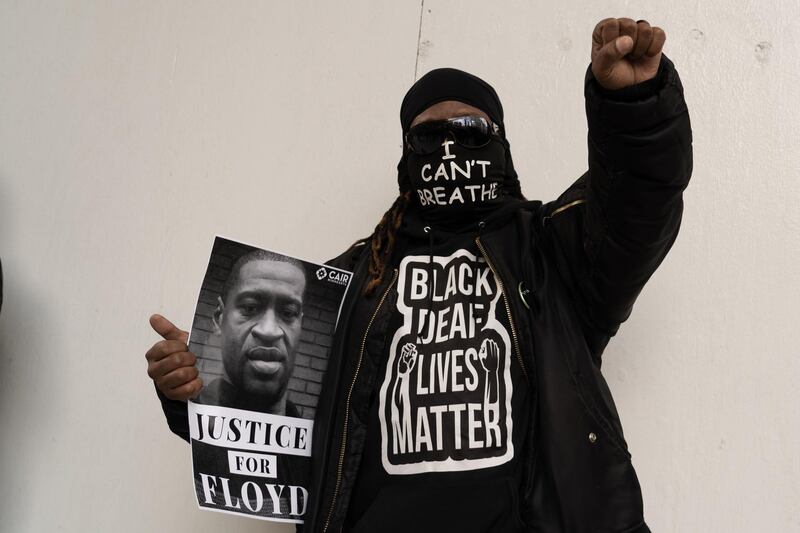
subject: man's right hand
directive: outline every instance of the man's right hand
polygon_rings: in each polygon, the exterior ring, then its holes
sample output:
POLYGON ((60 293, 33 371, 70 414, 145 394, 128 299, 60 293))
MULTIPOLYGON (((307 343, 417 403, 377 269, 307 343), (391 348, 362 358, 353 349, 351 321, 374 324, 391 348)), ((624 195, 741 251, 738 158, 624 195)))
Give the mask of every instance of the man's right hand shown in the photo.
POLYGON ((188 350, 187 343, 189 339, 188 332, 181 330, 160 314, 155 314, 150 317, 150 326, 165 339, 155 343, 145 355, 148 362, 148 374, 153 380, 157 388, 169 399, 185 401, 196 396, 202 388, 202 381, 195 366, 196 356, 188 350))

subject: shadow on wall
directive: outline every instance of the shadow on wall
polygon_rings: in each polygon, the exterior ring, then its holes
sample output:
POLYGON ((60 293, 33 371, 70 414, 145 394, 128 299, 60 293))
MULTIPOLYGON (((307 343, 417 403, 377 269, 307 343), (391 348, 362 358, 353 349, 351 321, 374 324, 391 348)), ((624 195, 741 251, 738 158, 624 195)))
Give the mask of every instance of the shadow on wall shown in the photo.
MULTIPOLYGON (((52 329, 58 317, 53 311, 51 302, 42 293, 41 285, 20 266, 20 262, 5 250, 0 250, 3 254, 6 279, 1 294, 5 301, 0 316, 0 428, 0 472, 13 478, 41 479, 43 475, 36 471, 53 467, 48 462, 33 460, 48 456, 47 449, 53 442, 52 430, 58 415, 57 401, 64 394, 63 377, 54 371, 53 359, 60 356, 58 337, 52 329)), ((40 497, 32 483, 14 482, 13 490, 3 491, 4 497, 0 498, 0 531, 26 531, 25 513, 19 513, 17 508, 40 497)), ((3 215, 9 212, 0 205, 0 242, 10 242, 8 232, 13 231, 13 226, 3 215)))

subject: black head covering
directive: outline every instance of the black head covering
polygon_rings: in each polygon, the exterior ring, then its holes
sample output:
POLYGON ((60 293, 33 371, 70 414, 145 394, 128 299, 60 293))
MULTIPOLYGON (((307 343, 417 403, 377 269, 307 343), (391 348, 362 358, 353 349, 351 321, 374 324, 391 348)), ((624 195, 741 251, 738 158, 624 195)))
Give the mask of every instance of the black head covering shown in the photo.
MULTIPOLYGON (((502 136, 502 142, 506 150, 506 178, 504 183, 505 193, 510 196, 523 199, 516 171, 514 169, 510 151, 510 146, 505 136, 503 109, 499 97, 492 86, 480 78, 467 72, 453 68, 438 68, 430 71, 420 78, 407 92, 401 105, 400 117, 403 134, 407 132, 414 118, 431 105, 447 100, 460 101, 478 108, 485 112, 495 124, 499 125, 502 136)), ((403 141, 403 155, 397 167, 398 173, 398 182, 401 192, 409 191, 410 185, 406 166, 407 148, 403 141)))
POLYGON ((406 94, 402 103, 400 115, 403 132, 407 132, 414 118, 429 106, 445 100, 454 100, 466 103, 482 110, 497 124, 502 127, 503 123, 503 108, 496 91, 485 81, 469 73, 453 68, 439 68, 428 72, 413 85, 406 94))

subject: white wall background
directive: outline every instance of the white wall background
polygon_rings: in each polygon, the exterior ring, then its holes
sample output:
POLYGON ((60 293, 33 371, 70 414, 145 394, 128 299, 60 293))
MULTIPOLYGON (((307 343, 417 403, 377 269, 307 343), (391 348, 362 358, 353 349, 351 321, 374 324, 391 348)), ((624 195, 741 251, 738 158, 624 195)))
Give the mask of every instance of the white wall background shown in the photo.
POLYGON ((147 315, 158 310, 187 327, 214 232, 323 261, 368 233, 395 195, 395 165, 400 153, 399 104, 414 77, 438 66, 456 66, 476 73, 496 86, 504 103, 515 162, 528 197, 550 201, 586 169, 582 84, 594 23, 607 16, 643 18, 667 30, 666 52, 680 71, 693 122, 695 163, 680 238, 606 352, 604 369, 616 399, 644 492, 646 517, 655 532, 800 531, 800 350, 798 346, 800 191, 800 7, 797 1, 740 1, 463 2, 435 0, 396 2, 13 2, 0 3, 0 249, 7 285, 0 323, 0 531, 139 532, 287 531, 291 529, 195 509, 187 445, 169 433, 145 370, 144 352, 157 339, 147 325, 147 315))

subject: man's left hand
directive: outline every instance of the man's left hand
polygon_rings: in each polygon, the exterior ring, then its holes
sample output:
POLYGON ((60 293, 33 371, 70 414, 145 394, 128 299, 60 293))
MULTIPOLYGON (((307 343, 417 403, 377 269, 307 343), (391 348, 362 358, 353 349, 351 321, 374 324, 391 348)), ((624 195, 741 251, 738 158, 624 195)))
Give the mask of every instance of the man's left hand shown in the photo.
POLYGON ((666 36, 664 30, 658 27, 651 27, 647 21, 641 20, 637 22, 629 18, 607 18, 602 20, 595 26, 592 37, 591 65, 592 73, 600 85, 609 90, 619 89, 652 79, 657 73, 666 36))

